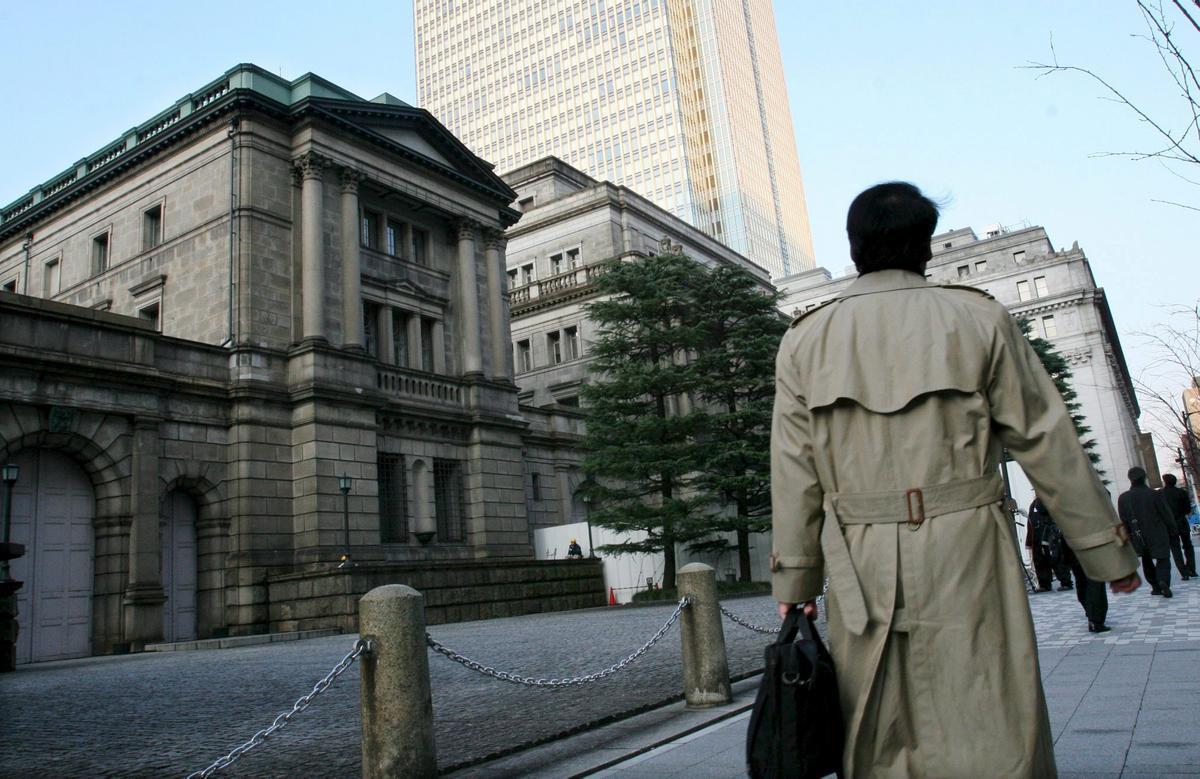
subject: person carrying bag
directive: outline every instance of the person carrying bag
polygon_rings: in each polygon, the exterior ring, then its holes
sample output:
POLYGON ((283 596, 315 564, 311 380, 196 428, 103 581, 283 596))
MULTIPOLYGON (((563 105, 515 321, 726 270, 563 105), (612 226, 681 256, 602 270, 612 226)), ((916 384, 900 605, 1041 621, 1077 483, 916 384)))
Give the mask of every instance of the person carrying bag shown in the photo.
POLYGON ((811 619, 800 609, 793 609, 785 618, 778 639, 765 649, 765 668, 749 722, 746 749, 749 775, 754 779, 816 779, 831 774, 842 776, 842 757, 844 732, 833 660, 821 640, 811 619))

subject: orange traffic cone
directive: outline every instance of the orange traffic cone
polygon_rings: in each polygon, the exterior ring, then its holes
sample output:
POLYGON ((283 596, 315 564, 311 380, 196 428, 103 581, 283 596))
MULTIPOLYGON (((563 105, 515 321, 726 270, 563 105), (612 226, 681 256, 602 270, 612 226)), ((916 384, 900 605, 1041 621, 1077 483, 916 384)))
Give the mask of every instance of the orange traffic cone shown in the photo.
POLYGON ((610 586, 609 601, 609 606, 614 606, 618 605, 618 603, 615 594, 615 590, 610 586))

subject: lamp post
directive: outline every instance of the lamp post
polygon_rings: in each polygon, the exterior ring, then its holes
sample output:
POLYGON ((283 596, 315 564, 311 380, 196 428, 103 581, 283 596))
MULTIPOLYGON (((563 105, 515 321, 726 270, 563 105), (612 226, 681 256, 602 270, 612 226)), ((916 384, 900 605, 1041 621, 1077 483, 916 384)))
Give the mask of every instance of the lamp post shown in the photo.
POLYGON ((339 488, 343 496, 343 511, 344 527, 345 549, 338 568, 353 567, 354 564, 351 557, 349 516, 348 509, 348 494, 352 485, 352 479, 344 473, 338 480, 339 488))
POLYGON ((594 559, 595 557, 592 535, 592 527, 590 521, 590 509, 591 497, 585 494, 582 498, 585 506, 585 519, 587 526, 589 549, 588 557, 594 559))
MULTIPOLYGON (((9 463, 0 468, 0 476, 5 484, 3 542, 7 551, 11 538, 12 512, 12 496, 15 484, 19 477, 19 467, 15 464, 9 463)), ((11 579, 8 555, 0 555, 0 580, 7 581, 11 579)))

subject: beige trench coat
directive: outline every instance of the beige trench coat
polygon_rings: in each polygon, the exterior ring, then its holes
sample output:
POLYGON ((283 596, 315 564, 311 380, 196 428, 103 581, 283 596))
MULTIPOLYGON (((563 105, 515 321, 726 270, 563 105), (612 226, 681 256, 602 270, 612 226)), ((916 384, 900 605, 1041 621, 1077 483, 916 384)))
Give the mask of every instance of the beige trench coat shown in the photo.
POLYGON ((999 464, 1005 446, 1022 465, 1090 578, 1109 582, 1134 572, 1137 562, 1102 486, 1083 451, 1061 398, 1006 308, 976 289, 932 285, 916 273, 891 270, 862 275, 836 300, 797 319, 781 343, 771 445, 774 524, 773 590, 779 602, 796 603, 816 598, 829 576, 829 634, 847 728, 845 767, 849 777, 1053 777, 1055 765, 1033 629, 1012 523, 1003 508, 999 464))

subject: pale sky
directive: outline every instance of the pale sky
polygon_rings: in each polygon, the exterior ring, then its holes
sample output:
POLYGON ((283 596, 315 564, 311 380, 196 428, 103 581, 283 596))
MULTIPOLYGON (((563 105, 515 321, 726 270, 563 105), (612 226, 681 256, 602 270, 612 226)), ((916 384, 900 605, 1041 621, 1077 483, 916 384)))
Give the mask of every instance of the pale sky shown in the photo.
MULTIPOLYGON (((1080 242, 1111 302, 1131 371, 1138 377, 1150 362, 1136 332, 1153 328, 1168 304, 1194 305, 1200 293, 1196 275, 1198 212, 1153 202, 1165 199, 1200 206, 1200 185, 1188 183, 1156 162, 1094 155, 1157 148, 1148 127, 1080 75, 1062 74, 1040 79, 1022 65, 1051 58, 1051 38, 1062 62, 1090 67, 1142 102, 1147 111, 1173 128, 1182 125, 1182 107, 1149 44, 1131 36, 1145 31, 1134 1, 1018 0, 990 4, 944 0, 918 3, 776 0, 775 7, 818 262, 837 274, 850 264, 844 233, 844 211, 855 194, 875 182, 904 178, 947 203, 939 229, 1027 223, 1044 226, 1057 248, 1080 242)), ((5 31, 0 70, 7 75, 0 96, 0 204, 7 204, 242 61, 294 78, 310 70, 368 99, 384 91, 416 103, 411 3, 405 2, 272 2, 140 3, 46 1, 0 3, 0 28, 5 31)), ((1200 59, 1200 35, 1181 28, 1179 38, 1200 59)), ((1178 170, 1199 182, 1200 171, 1178 170)))

